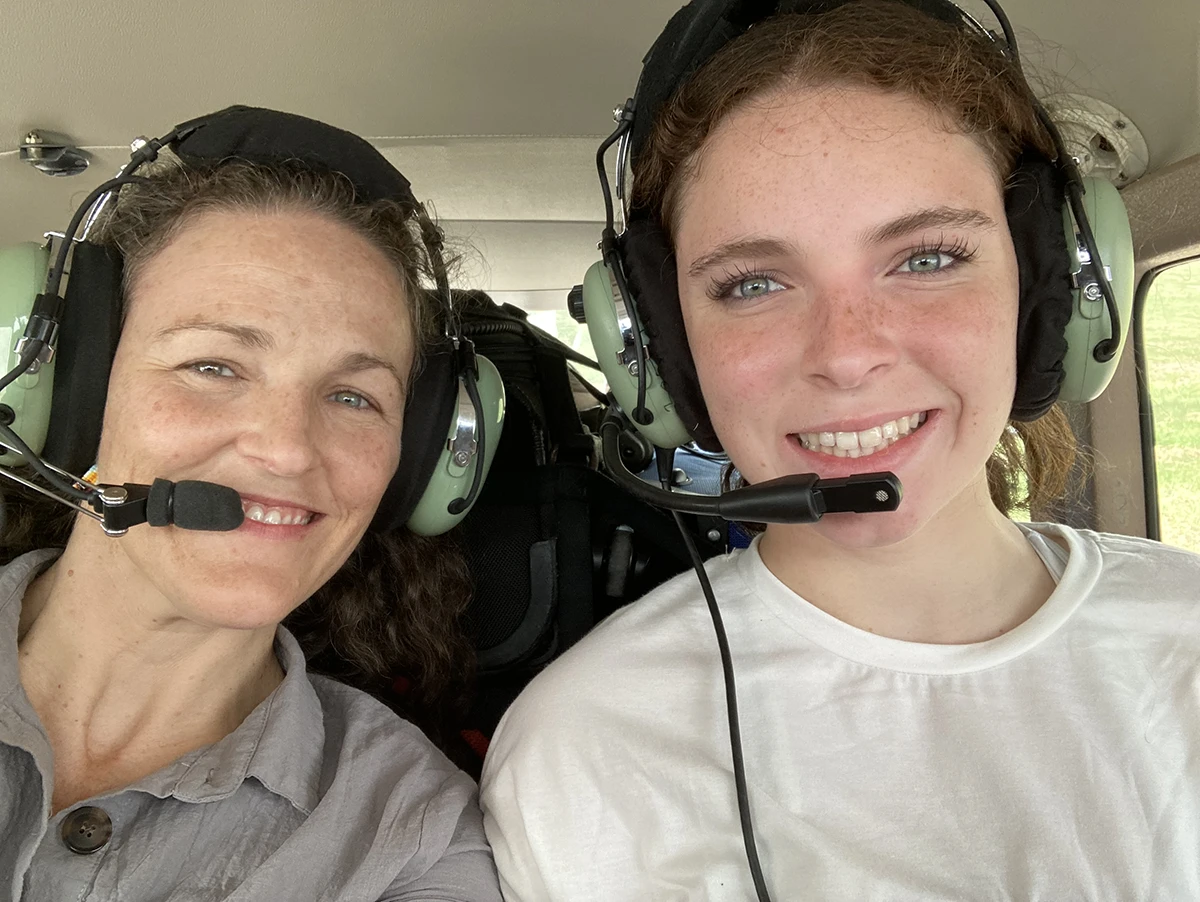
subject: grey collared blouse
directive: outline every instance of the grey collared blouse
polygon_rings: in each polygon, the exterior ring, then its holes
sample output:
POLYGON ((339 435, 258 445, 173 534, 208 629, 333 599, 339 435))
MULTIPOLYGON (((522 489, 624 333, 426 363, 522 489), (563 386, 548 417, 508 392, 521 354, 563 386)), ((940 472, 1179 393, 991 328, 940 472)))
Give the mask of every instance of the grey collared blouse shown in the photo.
POLYGON ((54 762, 47 736, 19 681, 17 633, 22 596, 34 575, 56 555, 50 550, 21 556, 0 571, 0 902, 105 902, 151 900, 420 900, 424 902, 498 902, 500 895, 492 858, 484 836, 474 783, 438 752, 419 730, 364 693, 328 679, 306 673, 303 655, 294 637, 280 626, 275 650, 286 673, 282 683, 233 732, 215 744, 193 752, 131 786, 86 800, 50 818, 54 762))

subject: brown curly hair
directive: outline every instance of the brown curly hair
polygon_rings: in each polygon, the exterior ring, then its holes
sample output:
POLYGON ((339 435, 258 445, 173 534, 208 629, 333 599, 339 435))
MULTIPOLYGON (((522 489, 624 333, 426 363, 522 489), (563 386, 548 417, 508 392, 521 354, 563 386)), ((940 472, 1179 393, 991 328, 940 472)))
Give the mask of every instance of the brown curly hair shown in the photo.
MULTIPOLYGON (((659 112, 645 144, 633 161, 631 210, 656 219, 672 236, 682 192, 700 164, 708 136, 730 113, 752 100, 781 89, 835 85, 870 87, 917 98, 941 115, 944 127, 974 138, 988 154, 1003 181, 1011 177, 1020 150, 1031 146, 1053 158, 1054 143, 1037 117, 1028 86, 1014 66, 989 39, 931 17, 898 0, 853 0, 822 14, 782 14, 760 22, 721 49, 682 84, 659 112)), ((1033 511, 1048 510, 1064 493, 1077 456, 1076 442, 1064 412, 1056 406, 1035 422, 1011 422, 986 467, 992 500, 1006 515, 1023 506, 1033 511)))
MULTIPOLYGON (((329 675, 372 694, 423 729, 436 742, 461 761, 457 732, 465 715, 474 671, 474 649, 463 627, 472 587, 464 555, 453 536, 423 537, 402 529, 386 534, 368 533, 338 572, 283 622, 299 639, 312 671, 329 675), (405 686, 404 692, 393 691, 397 680, 405 686)), ((349 226, 385 254, 400 276, 418 348, 441 329, 441 313, 422 286, 435 280, 429 245, 441 246, 441 232, 424 211, 392 201, 362 202, 346 177, 290 162, 266 165, 237 161, 209 167, 185 167, 165 154, 146 180, 125 187, 100 224, 96 242, 116 249, 124 259, 124 296, 147 262, 196 216, 211 210, 271 212, 293 210, 317 213, 349 226)), ((36 494, 5 484, 7 521, 0 539, 0 559, 5 563, 30 549, 65 546, 76 518, 74 512, 36 494)), ((422 363, 418 352, 413 370, 422 363)))

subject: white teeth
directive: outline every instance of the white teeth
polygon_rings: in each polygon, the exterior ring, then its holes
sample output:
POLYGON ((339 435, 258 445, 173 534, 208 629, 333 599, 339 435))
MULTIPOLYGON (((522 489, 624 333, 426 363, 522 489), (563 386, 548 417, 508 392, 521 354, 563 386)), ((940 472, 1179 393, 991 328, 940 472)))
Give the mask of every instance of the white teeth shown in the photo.
POLYGON ((248 503, 243 502, 243 507, 245 518, 257 522, 273 525, 305 525, 310 521, 312 516, 310 513, 296 510, 288 510, 277 508, 265 508, 260 504, 252 502, 248 503))
POLYGON ((883 443, 882 427, 873 427, 858 433, 858 440, 859 446, 863 449, 874 448, 883 443))
POLYGON ((916 430, 927 418, 925 412, 919 412, 857 432, 820 432, 798 433, 794 435, 805 449, 838 457, 858 458, 868 456, 887 447, 916 430))

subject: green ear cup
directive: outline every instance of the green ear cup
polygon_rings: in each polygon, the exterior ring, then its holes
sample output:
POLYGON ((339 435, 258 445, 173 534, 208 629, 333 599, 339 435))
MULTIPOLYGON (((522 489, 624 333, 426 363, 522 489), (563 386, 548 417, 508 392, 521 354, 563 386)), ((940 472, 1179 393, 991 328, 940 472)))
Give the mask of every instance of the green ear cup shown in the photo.
MULTIPOLYGON (((13 349, 24 331, 35 297, 44 287, 49 267, 49 248, 31 242, 0 249, 0 359, 5 360, 3 373, 17 366, 19 358, 13 349)), ((54 362, 50 361, 35 373, 23 375, 0 393, 0 403, 9 406, 16 415, 11 427, 36 453, 41 451, 47 435, 53 387, 54 362)), ((6 450, 0 457, 0 465, 14 467, 24 464, 24 457, 6 450)))
MULTIPOLYGON (((631 415, 637 404, 638 380, 631 337, 627 343, 620 320, 629 321, 624 314, 624 304, 609 267, 603 262, 597 262, 590 267, 583 281, 583 304, 586 323, 599 362, 613 394, 623 410, 631 415)), ((653 421, 645 425, 635 423, 636 428, 657 447, 674 448, 691 441, 690 435, 674 409, 674 405, 663 384, 655 363, 647 357, 645 407, 653 416, 653 421)))
MULTIPOLYGON (((1090 288, 1086 270, 1079 277, 1080 286, 1072 291, 1072 315, 1064 334, 1069 347, 1063 361, 1064 379, 1059 397, 1063 401, 1086 402, 1097 398, 1108 385, 1118 365, 1131 320, 1134 290, 1134 253, 1128 215, 1117 189, 1109 181, 1086 177, 1084 203, 1103 265, 1111 272, 1111 284, 1120 317, 1122 334, 1118 336, 1118 350, 1110 361, 1098 362, 1092 353, 1095 346, 1110 335, 1110 319, 1104 299, 1096 287, 1090 288)), ((1080 244, 1069 208, 1064 206, 1064 222, 1072 272, 1081 270, 1080 244)))
MULTIPOLYGON (((425 490, 407 522, 407 527, 417 534, 430 536, 445 533, 459 523, 467 515, 468 509, 454 515, 447 510, 452 502, 467 495, 473 481, 476 467, 482 466, 485 481, 501 436, 505 410, 505 391, 498 369, 488 360, 480 355, 476 359, 478 367, 477 389, 482 405, 485 424, 485 441, 465 466, 455 461, 455 453, 449 447, 457 433, 458 415, 454 416, 446 444, 425 490)), ((475 409, 460 386, 459 399, 460 410, 464 405, 471 410, 475 409)))

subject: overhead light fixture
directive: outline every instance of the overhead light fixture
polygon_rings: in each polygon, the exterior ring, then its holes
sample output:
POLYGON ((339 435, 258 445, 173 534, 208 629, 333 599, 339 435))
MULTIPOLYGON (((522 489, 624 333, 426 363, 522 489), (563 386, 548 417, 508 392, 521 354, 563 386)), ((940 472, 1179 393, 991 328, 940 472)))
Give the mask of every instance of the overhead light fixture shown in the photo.
POLYGON ((1075 160, 1082 175, 1108 179, 1119 188, 1145 174, 1149 160, 1147 145, 1140 131, 1126 115, 1113 106, 1101 100, 1083 94, 1065 93, 1046 99, 1046 106, 1062 137, 1067 151, 1075 160))
POLYGON ((47 175, 56 176, 70 176, 80 174, 88 168, 90 157, 86 152, 75 146, 63 135, 38 129, 28 131, 19 147, 19 158, 47 175))

